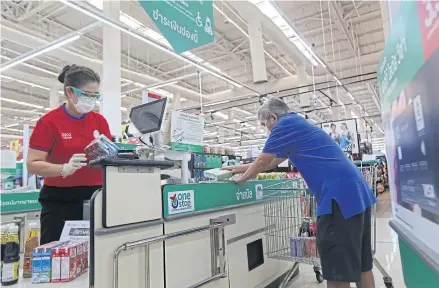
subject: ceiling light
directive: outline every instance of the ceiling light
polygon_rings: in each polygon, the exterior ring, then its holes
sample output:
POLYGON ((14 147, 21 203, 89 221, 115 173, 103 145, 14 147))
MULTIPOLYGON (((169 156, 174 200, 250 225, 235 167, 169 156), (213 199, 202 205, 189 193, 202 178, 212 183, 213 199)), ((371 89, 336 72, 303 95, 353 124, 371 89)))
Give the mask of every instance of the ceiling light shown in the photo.
POLYGON ((226 103, 230 102, 230 100, 226 100, 224 101, 217 102, 213 103, 209 103, 202 106, 207 107, 217 105, 226 103))
MULTIPOLYGON (((152 40, 157 40, 146 35, 146 33, 142 33, 135 30, 133 32, 132 28, 136 29, 135 28, 119 22, 106 17, 101 13, 88 10, 76 3, 70 0, 59 0, 66 5, 102 22, 103 23, 112 27, 152 46, 171 55, 200 69, 235 86, 239 88, 244 87, 236 81, 233 81, 224 76, 222 72, 219 69, 208 63, 202 63, 206 66, 203 66, 194 61, 189 55, 194 54, 187 54, 183 53, 186 57, 181 56, 168 48, 161 45, 152 40), (123 27, 125 25, 128 27, 123 27)), ((97 6, 95 4, 91 3, 92 5, 97 6)))
POLYGON ((314 66, 318 66, 319 63, 325 68, 327 67, 314 52, 290 25, 279 9, 275 6, 268 0, 250 0, 251 4, 252 3, 278 27, 284 34, 314 66))
POLYGON ((254 113, 252 113, 243 109, 235 107, 233 108, 236 110, 237 110, 242 113, 248 115, 254 115, 254 113))
POLYGON ((206 126, 211 126, 225 123, 227 121, 218 121, 220 122, 215 122, 207 123, 206 126))
POLYGON ((8 80, 18 82, 27 85, 45 90, 50 91, 50 88, 46 87, 36 84, 29 82, 14 78, 3 75, 0 75, 0 77, 8 80))
POLYGON ((214 114, 221 118, 228 120, 228 116, 221 112, 215 112, 214 114))
POLYGON ((0 100, 3 101, 20 105, 25 106, 31 107, 39 109, 44 109, 44 107, 39 105, 36 105, 20 101, 15 100, 13 99, 5 98, 0 96, 0 100))
POLYGON ((164 87, 169 85, 173 85, 178 83, 178 81, 172 81, 174 82, 164 83, 160 83, 156 85, 147 86, 148 89, 151 89, 164 87))
POLYGON ((239 136, 233 136, 235 137, 231 137, 225 138, 228 140, 233 140, 240 139, 243 137, 239 136))
POLYGON ((0 129, 1 129, 13 132, 18 132, 22 133, 24 131, 20 129, 7 128, 5 127, 0 127, 0 129))
POLYGON ((32 52, 25 56, 20 58, 20 55, 17 60, 11 59, 13 60, 7 61, 10 63, 7 63, 0 68, 0 72, 4 72, 6 70, 31 59, 39 56, 48 52, 56 49, 67 44, 77 40, 81 37, 77 34, 66 38, 58 42, 55 42, 49 43, 49 45, 39 50, 32 52))
POLYGON ((342 86, 343 85, 339 79, 335 76, 333 76, 335 81, 339 84, 338 85, 342 86))

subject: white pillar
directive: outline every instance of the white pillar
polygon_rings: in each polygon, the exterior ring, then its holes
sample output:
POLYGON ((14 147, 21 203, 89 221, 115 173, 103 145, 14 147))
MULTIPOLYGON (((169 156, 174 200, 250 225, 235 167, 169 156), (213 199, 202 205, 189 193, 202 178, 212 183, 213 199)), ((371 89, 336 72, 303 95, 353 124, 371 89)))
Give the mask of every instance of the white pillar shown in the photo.
POLYGON ((339 101, 338 93, 337 92, 333 93, 330 92, 329 94, 329 98, 330 96, 332 100, 333 98, 334 103, 333 103, 336 107, 329 108, 332 110, 332 118, 334 121, 341 120, 341 113, 342 106, 340 106, 339 101))
MULTIPOLYGON (((229 109, 228 112, 228 119, 227 121, 231 123, 233 123, 233 121, 235 114, 233 110, 231 109, 229 109)), ((227 129, 227 134, 232 137, 233 135, 234 137, 234 131, 229 129, 227 129)), ((228 127, 235 128, 234 124, 230 125, 232 126, 228 125, 225 127, 228 127)))
POLYGON ((172 110, 177 110, 181 109, 181 98, 179 93, 175 93, 177 94, 174 94, 172 102, 173 103, 172 108, 172 110))
POLYGON ((352 117, 352 110, 350 106, 351 105, 346 105, 345 108, 345 119, 351 119, 352 117))
MULTIPOLYGON (((103 97, 101 110, 109 125, 111 133, 114 135, 119 135, 121 127, 121 36, 120 31, 108 25, 103 25, 103 64, 102 87, 103 97)), ((120 1, 103 1, 103 10, 105 16, 118 20, 120 15, 120 1)))
MULTIPOLYGON (((300 107, 308 107, 311 105, 311 101, 309 93, 305 93, 309 91, 308 87, 302 87, 304 88, 299 88, 299 101, 300 107)), ((308 85, 308 76, 306 70, 306 65, 299 65, 297 68, 298 85, 299 87, 308 85)))
POLYGON ((253 79, 254 83, 262 83, 268 81, 266 70, 264 47, 262 35, 262 30, 260 21, 253 19, 249 19, 248 24, 249 39, 251 56, 252 67, 253 75, 253 79))
POLYGON ((59 98, 59 92, 58 94, 59 89, 58 85, 54 85, 51 89, 50 91, 49 98, 49 107, 51 110, 56 108, 58 107, 60 103, 59 98))
POLYGON ((389 5, 388 1, 380 1, 380 7, 383 25, 384 33, 384 38, 387 39, 391 29, 391 22, 389 10, 389 5))
POLYGON ((358 118, 357 121, 357 132, 359 133, 362 140, 367 140, 366 126, 365 125, 366 123, 363 118, 358 118))
POLYGON ((148 93, 150 93, 146 90, 142 90, 141 97, 142 95, 142 104, 148 103, 149 102, 148 93))

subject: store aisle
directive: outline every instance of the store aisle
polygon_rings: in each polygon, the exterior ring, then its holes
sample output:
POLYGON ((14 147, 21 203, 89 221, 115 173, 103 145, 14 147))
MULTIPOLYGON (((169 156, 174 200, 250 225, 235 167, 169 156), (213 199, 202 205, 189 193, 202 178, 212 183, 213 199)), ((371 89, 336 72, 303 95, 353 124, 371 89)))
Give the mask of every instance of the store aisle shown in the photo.
MULTIPOLYGON (((391 216, 391 205, 389 197, 385 193, 380 197, 377 209, 377 251, 375 257, 387 271, 393 280, 393 284, 395 288, 406 288, 403 279, 398 240, 396 233, 391 229, 388 223, 391 216)), ((315 275, 311 266, 307 265, 300 265, 300 274, 293 282, 289 288, 321 288, 326 287, 325 283, 318 284, 315 278, 315 275)), ((374 273, 376 284, 376 288, 386 288, 383 282, 383 277, 379 271, 374 267, 374 273)), ((351 287, 356 287, 353 283, 351 287)))

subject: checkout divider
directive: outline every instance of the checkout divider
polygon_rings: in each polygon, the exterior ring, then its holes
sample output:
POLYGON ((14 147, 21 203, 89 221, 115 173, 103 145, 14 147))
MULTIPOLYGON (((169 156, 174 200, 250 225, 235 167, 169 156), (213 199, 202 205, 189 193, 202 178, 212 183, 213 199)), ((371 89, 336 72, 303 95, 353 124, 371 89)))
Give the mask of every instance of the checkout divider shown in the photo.
POLYGON ((103 168, 105 174, 103 189, 96 192, 90 202, 90 220, 91 226, 89 283, 91 287, 101 288, 134 287, 172 288, 193 287, 232 287, 247 288, 272 287, 293 269, 291 263, 265 258, 264 215, 262 187, 286 181, 284 180, 251 181, 241 185, 230 183, 212 183, 165 185, 160 184, 160 170, 170 167, 171 161, 114 160, 108 160, 92 164, 103 168))

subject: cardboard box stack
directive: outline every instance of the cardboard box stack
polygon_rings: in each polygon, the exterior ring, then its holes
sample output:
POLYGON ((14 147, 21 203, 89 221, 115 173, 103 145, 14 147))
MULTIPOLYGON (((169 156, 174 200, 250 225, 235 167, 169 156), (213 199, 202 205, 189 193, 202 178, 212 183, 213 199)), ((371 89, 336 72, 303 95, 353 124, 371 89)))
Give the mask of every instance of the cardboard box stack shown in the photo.
POLYGON ((51 282, 56 283, 65 282, 69 282, 86 272, 88 267, 88 241, 78 242, 66 242, 54 242, 35 248, 33 253, 32 270, 32 283, 47 283, 51 282))

